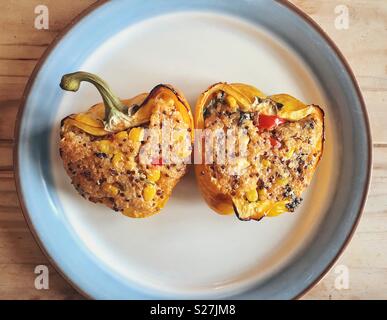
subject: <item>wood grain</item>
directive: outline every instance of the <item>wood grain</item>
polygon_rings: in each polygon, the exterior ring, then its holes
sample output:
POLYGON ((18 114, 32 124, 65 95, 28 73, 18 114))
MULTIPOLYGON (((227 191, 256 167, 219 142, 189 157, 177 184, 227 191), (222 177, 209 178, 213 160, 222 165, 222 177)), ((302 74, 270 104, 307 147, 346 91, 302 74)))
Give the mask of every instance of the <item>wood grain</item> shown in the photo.
MULTIPOLYGON (((347 58, 358 80, 366 101, 371 123, 374 142, 374 166, 370 193, 362 220, 350 244, 336 264, 323 280, 302 298, 307 299, 387 299, 387 127, 385 123, 387 119, 386 99, 387 91, 387 2, 376 0, 343 0, 339 1, 327 0, 294 0, 293 3, 313 18, 328 34, 335 42, 347 58), (342 4, 347 5, 350 13, 350 26, 348 30, 336 30, 334 23, 336 16, 334 11, 336 6, 342 4), (346 265, 349 271, 349 290, 339 290, 335 288, 335 269, 336 265, 346 265)), ((9 0, 1 2, 0 29, 0 218, 0 299, 78 299, 82 298, 51 266, 36 244, 22 216, 15 189, 13 172, 12 151, 14 140, 14 124, 22 93, 29 76, 41 55, 57 35, 75 16, 95 1, 89 0, 75 1, 71 2, 51 0, 42 1, 26 0, 9 0), (46 4, 50 11, 50 30, 37 30, 33 27, 34 7, 40 4, 46 4), (50 290, 36 290, 34 286, 35 275, 34 270, 39 263, 50 266, 50 290)))

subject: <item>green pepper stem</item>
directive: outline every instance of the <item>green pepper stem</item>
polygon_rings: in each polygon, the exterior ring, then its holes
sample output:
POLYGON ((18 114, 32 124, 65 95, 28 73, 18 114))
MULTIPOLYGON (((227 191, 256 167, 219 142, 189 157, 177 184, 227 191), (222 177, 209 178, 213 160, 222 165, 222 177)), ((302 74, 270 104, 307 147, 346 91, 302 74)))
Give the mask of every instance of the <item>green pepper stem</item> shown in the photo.
POLYGON ((79 72, 72 73, 64 75, 61 80, 60 86, 63 90, 76 92, 79 88, 82 81, 88 82, 94 85, 99 92, 102 97, 104 103, 105 109, 105 128, 110 131, 114 131, 116 126, 123 127, 118 122, 124 122, 128 123, 130 120, 127 114, 128 108, 121 101, 112 91, 106 82, 96 75, 91 73, 79 71, 79 72))

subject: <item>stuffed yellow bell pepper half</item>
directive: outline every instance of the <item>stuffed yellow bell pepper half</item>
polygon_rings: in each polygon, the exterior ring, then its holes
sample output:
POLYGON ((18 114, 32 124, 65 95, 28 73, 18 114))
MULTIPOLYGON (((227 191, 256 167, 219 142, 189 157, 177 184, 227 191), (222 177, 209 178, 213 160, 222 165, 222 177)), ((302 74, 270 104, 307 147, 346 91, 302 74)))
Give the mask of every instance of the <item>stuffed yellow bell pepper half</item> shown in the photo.
POLYGON ((251 85, 218 83, 212 86, 199 97, 195 112, 195 127, 202 130, 196 152, 200 152, 200 161, 195 167, 196 177, 203 196, 210 207, 220 214, 229 214, 234 212, 240 220, 259 220, 266 216, 276 216, 285 212, 293 212, 302 201, 301 194, 310 182, 323 152, 324 134, 324 113, 320 107, 313 105, 306 105, 300 101, 286 94, 267 96, 251 85))
POLYGON ((84 72, 78 72, 64 75, 60 85, 62 89, 69 91, 77 91, 82 80, 93 84, 102 96, 103 102, 92 106, 89 110, 68 116, 61 123, 60 153, 66 170, 78 192, 89 201, 103 204, 130 217, 142 218, 155 214, 165 205, 179 179, 184 175, 191 156, 193 137, 193 120, 190 107, 183 95, 169 85, 158 85, 149 92, 138 95, 131 99, 121 100, 114 95, 108 85, 96 75, 84 72), (161 133, 164 125, 169 128, 168 139, 163 139, 161 133), (165 159, 166 155, 173 155, 173 159, 165 159))

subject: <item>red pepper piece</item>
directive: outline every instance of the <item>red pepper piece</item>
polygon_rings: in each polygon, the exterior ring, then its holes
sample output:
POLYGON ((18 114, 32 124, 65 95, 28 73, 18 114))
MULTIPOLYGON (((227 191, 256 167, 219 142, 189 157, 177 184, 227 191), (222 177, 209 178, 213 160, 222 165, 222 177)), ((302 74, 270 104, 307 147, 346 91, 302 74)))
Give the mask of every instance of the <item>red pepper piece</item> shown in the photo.
POLYGON ((270 142, 272 147, 275 148, 281 148, 282 145, 280 141, 279 141, 274 138, 270 138, 270 142))
POLYGON ((278 126, 279 125, 286 122, 286 120, 275 115, 264 115, 260 114, 258 118, 258 128, 261 130, 268 129, 266 130, 271 130, 278 126))

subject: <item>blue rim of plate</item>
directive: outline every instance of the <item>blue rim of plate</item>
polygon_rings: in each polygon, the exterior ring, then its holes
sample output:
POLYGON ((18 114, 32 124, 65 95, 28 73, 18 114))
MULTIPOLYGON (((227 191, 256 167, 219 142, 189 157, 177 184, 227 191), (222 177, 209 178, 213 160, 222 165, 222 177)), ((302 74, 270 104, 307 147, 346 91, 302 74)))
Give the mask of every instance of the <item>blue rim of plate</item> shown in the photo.
MULTIPOLYGON (((106 18, 106 11, 116 10, 123 3, 103 1, 94 4, 77 16, 47 49, 35 68, 24 91, 16 121, 15 132, 16 141, 14 151, 14 163, 16 187, 24 216, 36 241, 57 271, 83 295, 90 298, 146 299, 163 298, 154 293, 144 292, 128 283, 123 283, 113 274, 109 274, 85 248, 80 248, 68 230, 64 230, 65 234, 58 233, 66 238, 54 243, 49 241, 41 226, 42 219, 50 218, 46 213, 53 214, 60 206, 55 196, 49 199, 45 196, 48 191, 47 180, 51 179, 50 173, 44 170, 49 152, 49 134, 44 130, 36 136, 30 137, 26 131, 28 115, 30 111, 27 107, 35 97, 41 74, 42 67, 50 67, 52 53, 58 51, 63 44, 62 40, 78 31, 85 31, 91 25, 106 18), (64 243, 76 246, 71 261, 66 261, 61 258, 61 251, 64 243), (27 149, 27 156, 35 157, 39 166, 37 172, 31 173, 31 161, 23 161, 27 149), (30 194, 29 183, 40 180, 42 195, 35 190, 34 198, 30 194), (38 140, 44 146, 40 149, 32 151, 32 144, 38 140), (86 274, 90 267, 94 268, 92 276, 86 274), (44 200, 52 211, 42 207, 44 200), (95 278, 98 278, 98 282, 93 284, 95 278), (73 266, 75 260, 79 265, 73 266), (83 272, 78 273, 80 267, 83 272)), ((306 266, 297 273, 305 277, 289 288, 279 284, 288 281, 289 272, 295 272, 295 263, 285 270, 281 270, 256 287, 238 295, 226 298, 241 299, 293 299, 301 297, 321 279, 330 269, 348 244, 360 219, 365 203, 369 187, 372 165, 372 145, 369 122, 364 101, 353 73, 345 59, 334 43, 316 23, 299 9, 287 1, 275 1, 272 5, 277 7, 280 13, 290 16, 315 36, 330 54, 331 62, 343 70, 341 82, 345 80, 358 113, 355 120, 360 129, 354 132, 359 139, 351 148, 360 148, 358 154, 362 157, 356 167, 356 181, 360 184, 354 187, 356 192, 354 201, 348 209, 342 208, 346 215, 346 220, 334 229, 333 237, 328 238, 318 234, 314 240, 323 242, 325 251, 318 255, 310 250, 299 254, 293 261, 304 259, 307 255, 313 270, 308 270, 306 266), (276 283, 269 282, 276 277, 276 283)), ((146 18, 165 13, 196 10, 220 12, 235 15, 235 9, 239 9, 239 18, 242 13, 250 20, 254 22, 255 14, 251 7, 262 5, 261 1, 253 1, 249 0, 239 1, 237 7, 227 0, 195 0, 187 1, 171 0, 167 1, 155 0, 150 4, 137 0, 126 1, 126 5, 141 7, 147 13, 142 17, 132 16, 131 23, 117 21, 116 28, 123 22, 127 26, 146 18)), ((55 225, 60 228, 60 218, 55 225)), ((35 118, 36 123, 41 120, 35 118)), ((110 36, 105 34, 106 39, 110 36)))

